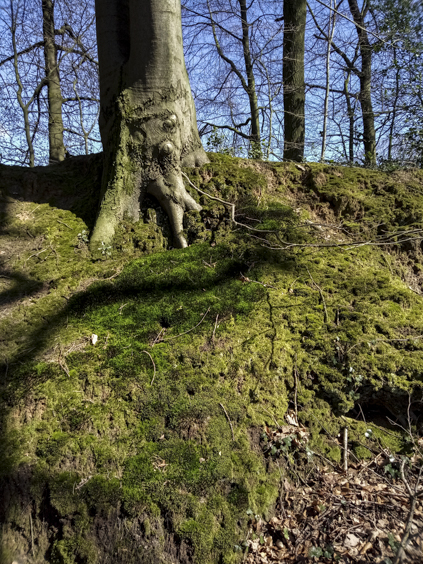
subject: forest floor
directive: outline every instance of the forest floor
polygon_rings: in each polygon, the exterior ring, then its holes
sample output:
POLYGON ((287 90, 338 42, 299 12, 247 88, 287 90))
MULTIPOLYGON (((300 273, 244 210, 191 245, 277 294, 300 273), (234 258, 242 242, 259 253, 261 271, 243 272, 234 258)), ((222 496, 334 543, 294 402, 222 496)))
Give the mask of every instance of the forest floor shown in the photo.
POLYGON ((402 542, 407 546, 403 561, 422 562, 423 500, 422 468, 423 344, 423 173, 417 170, 385 172, 319 164, 260 163, 211 154, 211 163, 198 170, 186 170, 192 184, 187 186, 204 210, 186 214, 185 223, 189 249, 173 250, 168 221, 155 200, 145 199, 139 224, 123 221, 111 248, 102 246, 102 260, 92 260, 87 245, 95 217, 102 165, 100 156, 93 155, 34 170, 0 166, 0 481, 1 564, 100 564, 108 562, 127 564, 221 564, 281 562, 394 563, 402 542), (196 188, 222 200, 218 203, 197 192, 196 188), (236 224, 230 220, 234 205, 236 224))
MULTIPOLYGON (((421 462, 418 456, 412 457, 408 466, 411 470, 401 479, 398 461, 389 451, 381 451, 369 460, 350 462, 346 467, 319 464, 306 478, 291 482, 286 481, 281 488, 275 514, 268 522, 258 516, 251 520, 248 538, 244 545, 249 548, 244 562, 251 564, 278 562, 294 563, 307 562, 374 563, 389 563, 395 560, 407 529, 412 537, 407 543, 407 548, 400 558, 400 562, 421 562, 423 553, 423 518, 420 474, 421 462)), ((423 442, 420 438, 420 449, 423 442)))

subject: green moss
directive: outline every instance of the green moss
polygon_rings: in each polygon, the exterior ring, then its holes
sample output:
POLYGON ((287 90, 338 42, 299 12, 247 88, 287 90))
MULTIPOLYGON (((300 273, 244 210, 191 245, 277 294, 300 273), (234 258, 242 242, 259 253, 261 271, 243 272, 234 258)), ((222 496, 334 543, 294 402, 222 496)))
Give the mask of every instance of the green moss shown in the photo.
MULTIPOLYGON (((0 342, 3 378, 0 389, 3 436, 1 468, 4 487, 10 489, 24 468, 32 501, 52 532, 49 542, 52 561, 93 563, 103 555, 99 530, 107 530, 108 554, 125 563, 147 561, 139 550, 140 538, 151 561, 164 562, 168 543, 183 543, 193 562, 237 562, 234 550, 248 530, 248 511, 268 516, 277 498, 281 469, 264 456, 259 437, 263 427, 280 423, 296 398, 300 421, 310 431, 309 449, 339 463, 341 455, 338 436, 348 424, 352 448, 358 457, 365 457, 380 444, 394 453, 408 451, 402 436, 374 425, 374 442, 364 436, 369 423, 357 422, 355 408, 376 405, 397 416, 421 388, 423 357, 421 297, 407 287, 404 255, 369 246, 348 250, 293 247, 273 250, 240 229, 231 231, 228 210, 202 197, 203 212, 187 216, 186 231, 192 246, 183 250, 170 250, 167 221, 153 202, 147 200, 142 219, 137 225, 126 219, 117 229, 112 256, 93 263, 79 233, 89 228, 79 215, 44 204, 24 208, 35 217, 29 226, 14 214, 6 216, 7 237, 24 237, 27 227, 39 247, 26 249, 11 262, 16 276, 3 295, 14 311, 0 320, 0 330, 8 339, 0 342), (89 341, 92 334, 99 336, 95 346, 89 341)), ((339 219, 348 222, 349 236, 377 233, 376 219, 382 214, 388 230, 419 221, 420 195, 406 183, 375 172, 311 165, 306 175, 292 164, 257 165, 217 154, 204 168, 190 172, 191 178, 205 191, 235 203, 240 222, 254 220, 257 229, 277 229, 279 239, 268 236, 276 245, 326 242, 305 220, 320 214, 321 222, 339 219)), ((307 465, 305 452, 298 452, 298 465, 307 465)), ((6 520, 18 519, 10 506, 6 520)))
POLYGON ((77 539, 63 539, 54 543, 50 560, 52 564, 73 564, 77 562, 81 562, 85 564, 95 564, 98 562, 97 549, 91 542, 82 538, 77 539))

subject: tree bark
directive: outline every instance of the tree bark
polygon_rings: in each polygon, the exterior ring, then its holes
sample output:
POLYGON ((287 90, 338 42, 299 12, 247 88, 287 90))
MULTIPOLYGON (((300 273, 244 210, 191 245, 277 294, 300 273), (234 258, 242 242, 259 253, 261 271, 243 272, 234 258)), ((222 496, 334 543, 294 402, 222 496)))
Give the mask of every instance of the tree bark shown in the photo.
POLYGON ((284 22, 283 76, 284 100, 284 160, 303 161, 304 153, 305 131, 305 92, 304 69, 305 35, 307 0, 284 0, 283 4, 284 22))
POLYGON ((63 138, 63 131, 62 108, 63 101, 61 92, 60 79, 57 58, 57 50, 55 44, 54 13, 54 5, 52 0, 42 0, 43 28, 45 71, 46 81, 48 90, 49 136, 49 162, 56 162, 63 161, 65 157, 65 150, 63 138))
POLYGON ((243 52, 247 78, 249 103, 250 103, 251 123, 251 152, 254 158, 262 159, 262 152, 260 134, 260 127, 258 103, 253 67, 250 48, 249 30, 249 26, 247 18, 247 14, 248 10, 246 0, 239 0, 241 15, 243 52))
POLYGON ((100 210, 91 240, 91 247, 94 252, 98 244, 111 242, 117 225, 125 214, 134 221, 139 221, 140 209, 143 195, 149 193, 155 197, 168 214, 177 248, 188 246, 182 234, 184 210, 202 209, 184 188, 180 166, 198 166, 208 161, 198 134, 195 109, 183 55, 180 0, 96 0, 97 32, 100 73, 100 129, 104 151, 104 167, 100 210))
POLYGON ((349 84, 351 73, 349 70, 344 81, 344 92, 346 101, 347 109, 347 113, 349 122, 348 139, 348 145, 349 147, 347 159, 351 165, 354 161, 354 129, 355 119, 354 112, 355 114, 354 108, 351 103, 350 95, 349 90, 349 84))
POLYGON ((330 0, 329 18, 328 25, 328 34, 329 40, 327 45, 326 64, 326 84, 324 104, 324 114, 322 136, 321 156, 320 160, 324 163, 327 137, 327 130, 328 114, 330 91, 330 60, 332 48, 332 44, 336 23, 336 15, 332 7, 336 8, 336 3, 330 0))
POLYGON ((374 121, 374 114, 372 105, 371 90, 372 66, 372 47, 370 44, 363 15, 359 8, 356 0, 348 0, 349 7, 355 23, 359 42, 360 54, 362 62, 361 71, 359 74, 360 86, 360 103, 362 111, 363 127, 363 138, 365 153, 365 162, 368 164, 376 164, 376 137, 374 121))

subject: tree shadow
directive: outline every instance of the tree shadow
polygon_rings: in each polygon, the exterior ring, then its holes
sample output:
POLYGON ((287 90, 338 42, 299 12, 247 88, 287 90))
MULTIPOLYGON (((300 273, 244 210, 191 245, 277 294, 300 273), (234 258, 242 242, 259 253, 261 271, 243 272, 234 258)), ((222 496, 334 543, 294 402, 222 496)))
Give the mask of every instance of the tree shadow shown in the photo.
POLYGON ((4 269, 0 269, 0 282, 5 282, 9 287, 0 292, 0 306, 10 305, 15 302, 25 297, 36 297, 39 292, 46 287, 45 283, 30 278, 20 273, 18 273, 4 269))
POLYGON ((0 201, 3 207, 2 215, 7 220, 9 206, 15 200, 31 202, 39 204, 46 203, 64 210, 69 210, 82 219, 89 228, 93 228, 97 210, 101 184, 102 166, 102 153, 72 157, 60 163, 31 168, 15 166, 0 165, 0 201))
MULTIPOLYGON (((205 264, 204 268, 212 268, 210 254, 217 250, 205 245, 196 253, 174 251, 169 262, 179 262, 178 275, 158 278, 153 275, 140 278, 135 270, 127 269, 119 278, 112 281, 99 281, 71 297, 54 315, 39 319, 20 336, 18 353, 6 360, 0 359, 0 400, 4 407, 0 414, 0 451, 11 453, 9 461, 0 461, 0 489, 4 492, 0 501, 0 522, 6 523, 11 512, 20 511, 28 520, 19 533, 27 542, 27 555, 31 552, 32 521, 45 524, 46 531, 56 531, 54 539, 59 539, 65 526, 49 501, 48 478, 43 481, 42 504, 36 507, 32 497, 31 482, 33 477, 30 465, 22 464, 18 468, 14 460, 14 453, 19 457, 20 445, 19 437, 9 438, 7 430, 12 410, 24 403, 38 385, 55 378, 65 370, 58 362, 51 363, 52 370, 36 370, 35 365, 56 338, 68 317, 83 316, 90 310, 141 298, 146 295, 153 300, 169 293, 175 302, 186 300, 189 293, 200 295, 246 273, 254 261, 237 252, 232 243, 232 248, 225 253, 231 258, 221 267, 217 267, 214 276, 207 279, 197 277, 191 263, 205 264)), ((92 155, 88 157, 76 157, 62 163, 30 170, 19 167, 0 167, 0 195, 5 203, 2 212, 7 221, 8 207, 18 200, 36 203, 47 203, 58 208, 70 211, 82 219, 90 228, 94 225, 100 188, 102 167, 101 155, 92 155)), ((12 304, 23 297, 34 296, 48 289, 48 283, 38 282, 25 275, 4 268, 0 273, 9 284, 0 294, 0 305, 12 304)), ((222 214, 213 215, 209 212, 217 230, 224 221, 222 214)), ((280 219, 285 216, 286 210, 272 210, 272 219, 280 219)), ((261 260, 268 261, 268 251, 261 249, 261 260)), ((292 261, 286 268, 295 268, 292 261)), ((2 233, 8 232, 6 224, 2 233)), ((157 261, 162 260, 157 253, 157 261)), ((0 563, 3 563, 0 550, 0 563)))
MULTIPOLYGON (((16 166, 0 165, 0 235, 5 237, 0 247, 0 306, 6 307, 26 297, 38 297, 40 293, 49 289, 48 283, 34 279, 22 272, 12 270, 7 264, 21 251, 28 251, 35 237, 31 232, 30 216, 26 217, 27 223, 17 227, 10 225, 16 202, 29 202, 37 204, 47 203, 54 207, 72 212, 79 217, 91 228, 94 224, 100 191, 102 168, 102 153, 93 155, 73 157, 56 164, 31 168, 16 166)), ((39 253, 35 251, 33 256, 37 257, 39 253)), ((9 311, 1 315, 9 315, 9 311)))
MULTIPOLYGON (((228 281, 239 277, 239 273, 247 270, 248 266, 243 257, 229 259, 207 279, 195 275, 194 267, 210 260, 210 246, 203 245, 192 251, 172 251, 166 254, 172 264, 178 263, 178 274, 163 276, 158 280, 150 270, 163 264, 163 254, 159 253, 149 262, 148 275, 140 276, 138 266, 126 270, 116 279, 108 281, 97 281, 85 290, 73 295, 55 315, 43 320, 24 335, 20 350, 31 349, 28 353, 20 352, 6 362, 0 363, 0 398, 5 409, 0 413, 0 451, 12 453, 5 467, 0 461, 0 487, 3 492, 0 503, 0 522, 7 523, 12 512, 20 511, 26 520, 18 535, 27 542, 23 551, 30 555, 32 545, 31 528, 37 524, 37 534, 51 537, 47 549, 47 561, 54 541, 61 540, 66 524, 49 501, 49 477, 38 477, 43 489, 41 502, 36 504, 33 499, 33 475, 30 465, 21 464, 18 468, 13 458, 13 451, 19 452, 19 438, 15 437, 16 445, 12 444, 6 428, 12 410, 25 402, 37 386, 63 373, 63 367, 56 362, 51 364, 51 370, 38 371, 30 368, 53 342, 68 318, 84 316, 87 312, 131 300, 138 300, 146 295, 153 301, 169 294, 175 303, 184 302, 191 293, 200 295, 210 290, 218 291, 228 281)), ((23 283, 30 287, 31 281, 15 277, 16 285, 23 283)), ((233 251, 224 250, 227 256, 233 251)), ((113 518, 118 521, 118 512, 113 518)), ((115 532, 110 531, 111 539, 115 532)))

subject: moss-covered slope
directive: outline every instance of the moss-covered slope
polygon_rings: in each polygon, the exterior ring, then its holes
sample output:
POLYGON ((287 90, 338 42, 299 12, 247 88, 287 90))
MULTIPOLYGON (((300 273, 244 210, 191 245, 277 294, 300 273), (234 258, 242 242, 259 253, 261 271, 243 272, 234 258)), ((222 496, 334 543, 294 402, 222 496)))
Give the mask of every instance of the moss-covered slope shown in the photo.
MULTIPOLYGON (((56 184, 56 201, 22 192, 19 170, 0 169, 3 208, 1 231, 0 325, 1 477, 2 564, 15 561, 41 563, 234 563, 240 560, 239 544, 247 533, 249 514, 270 514, 282 480, 290 471, 263 454, 262 427, 281 424, 288 408, 297 405, 300 420, 311 432, 309 447, 336 463, 342 454, 336 436, 349 416, 351 445, 363 456, 363 423, 354 421, 356 407, 379 406, 379 411, 397 418, 422 391, 423 343, 421 248, 418 231, 423 225, 423 176, 420 172, 384 173, 319 165, 263 164, 212 155, 212 162, 198 171, 187 171, 202 190, 236 204, 236 220, 263 232, 231 226, 227 206, 200 196, 203 212, 186 215, 186 227, 191 246, 184 250, 169 250, 169 230, 164 216, 154 201, 144 201, 144 220, 137 225, 123 223, 111 249, 103 248, 103 261, 92 262, 85 243, 96 209, 76 187, 64 204, 56 184), (377 240, 381 246, 360 244, 377 240)), ((405 448, 400 436, 374 427, 379 443, 397 451, 405 448)), ((38 183, 60 182, 61 167, 39 170, 38 183)), ((83 173, 93 201, 100 160, 83 173)), ((307 468, 307 457, 297 453, 297 470, 307 468)), ((66 163, 65 179, 71 178, 71 165, 66 163)))

